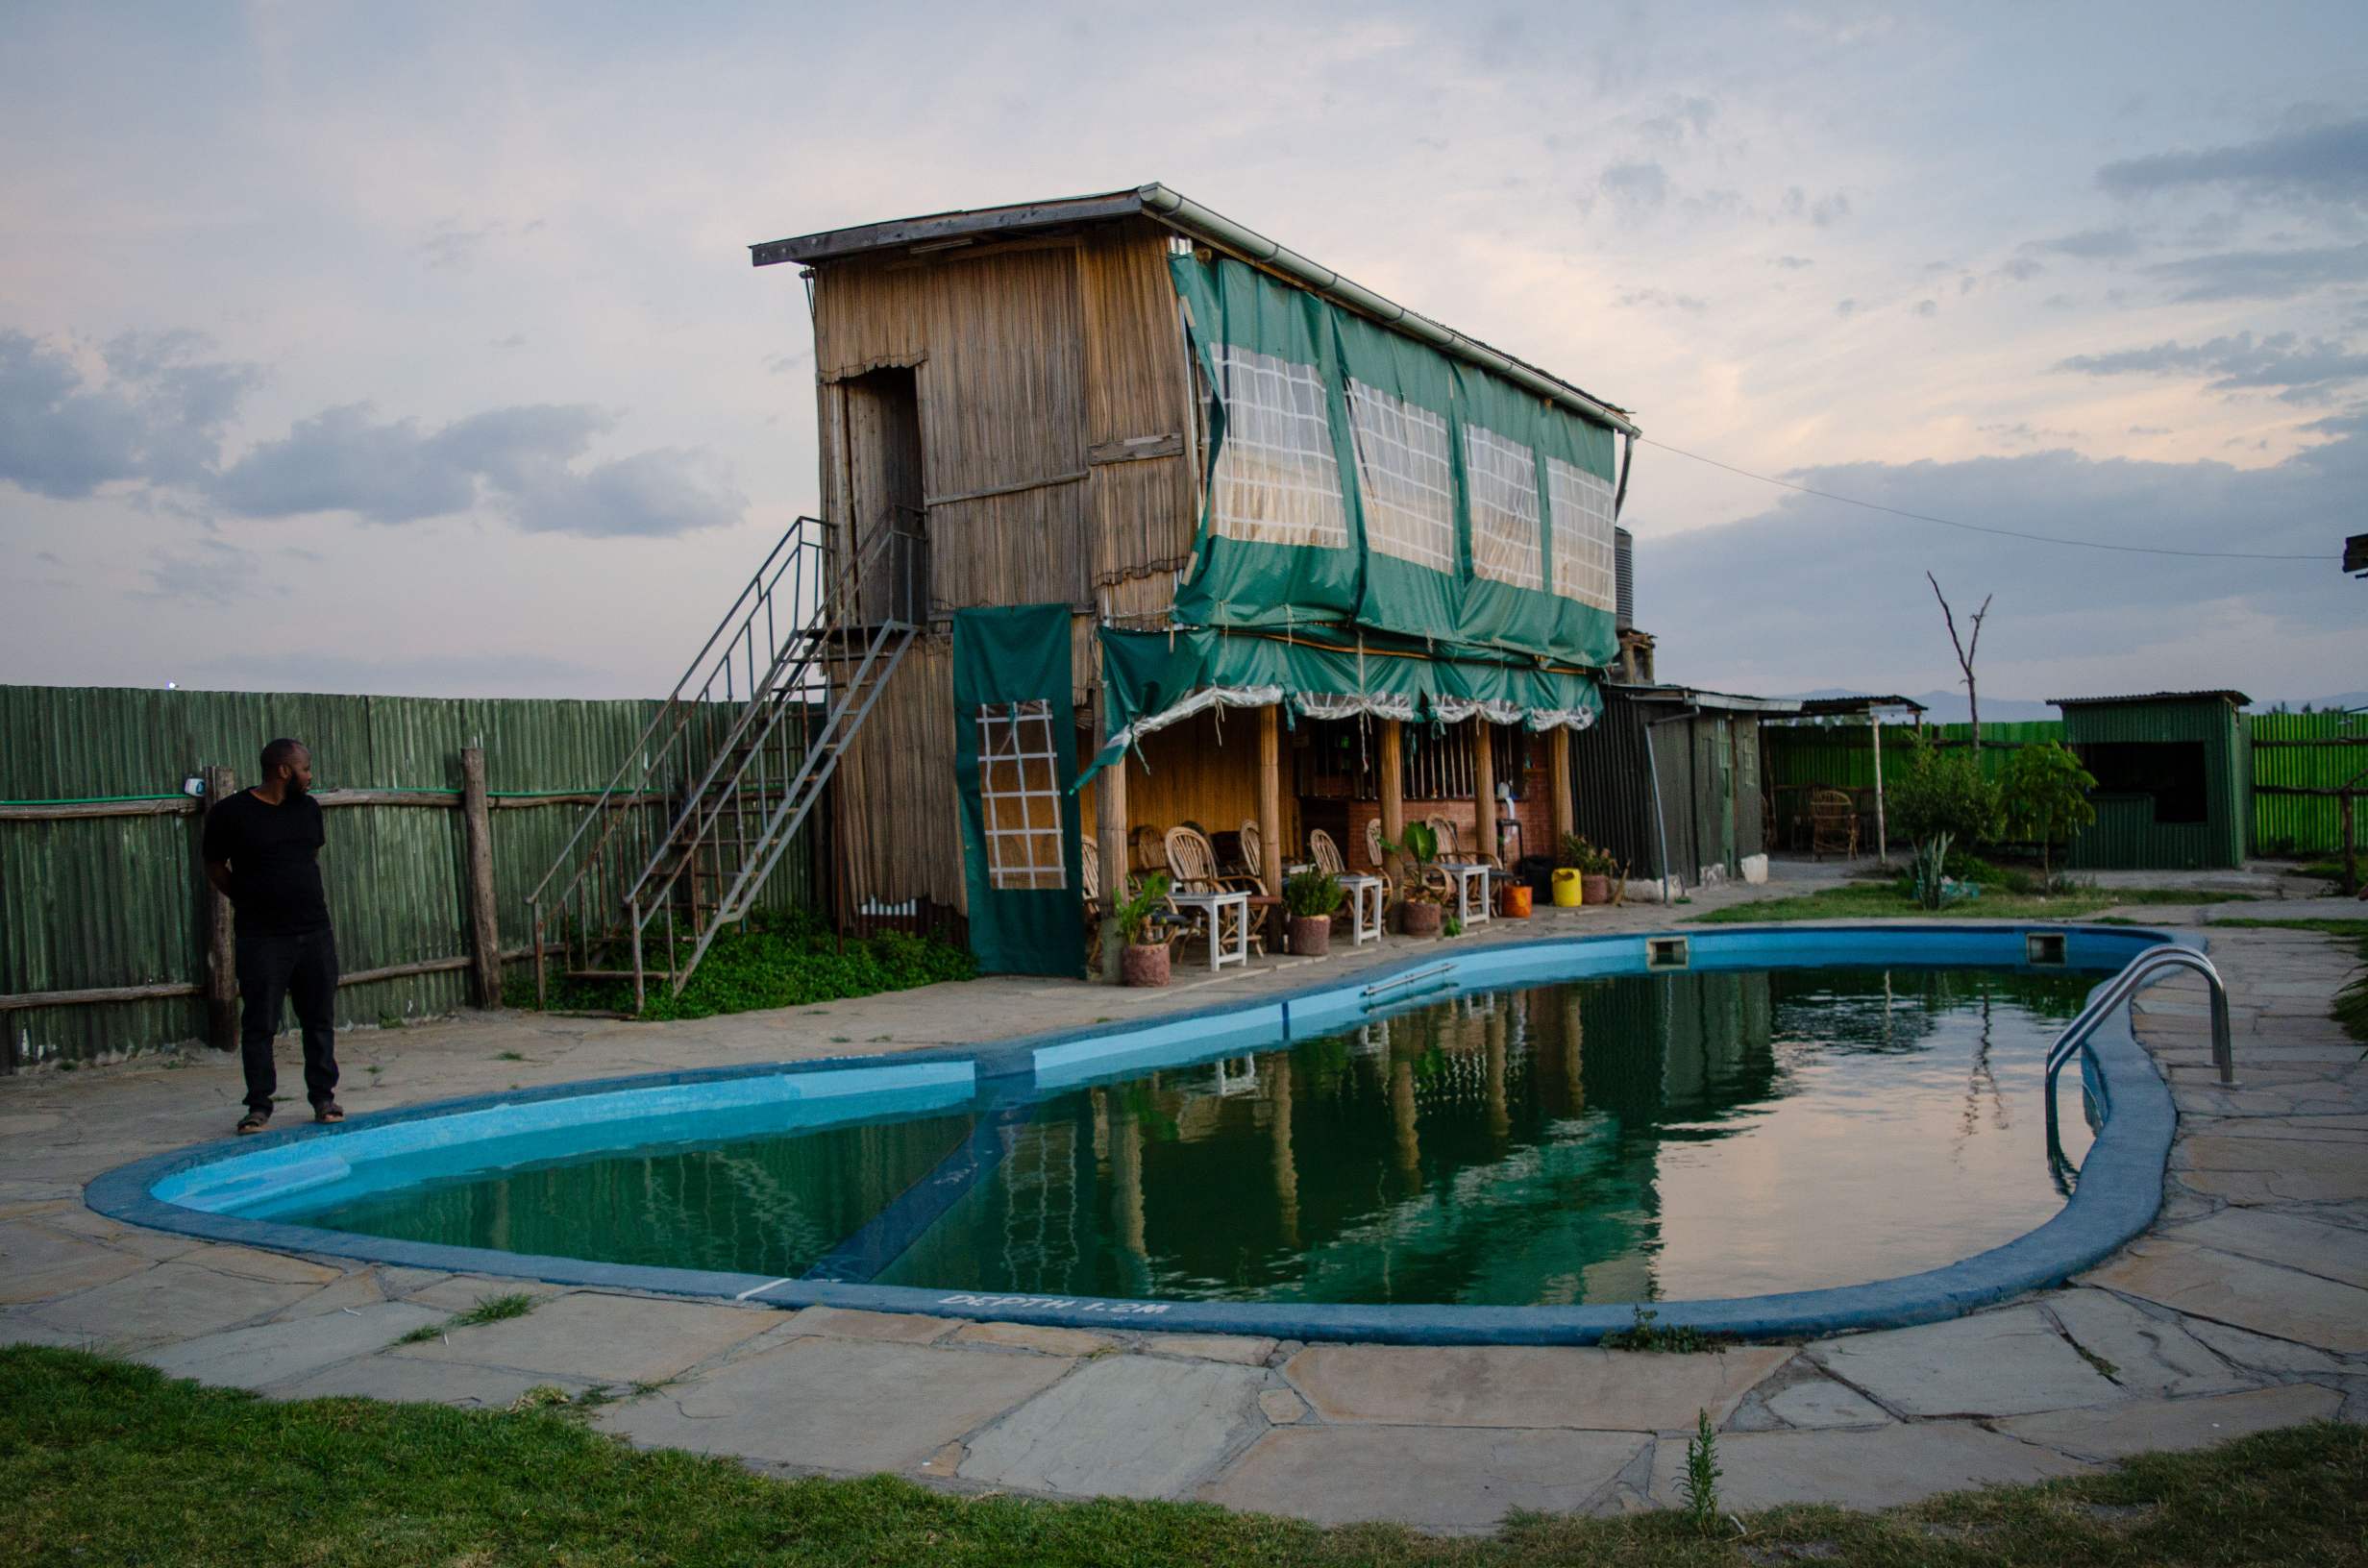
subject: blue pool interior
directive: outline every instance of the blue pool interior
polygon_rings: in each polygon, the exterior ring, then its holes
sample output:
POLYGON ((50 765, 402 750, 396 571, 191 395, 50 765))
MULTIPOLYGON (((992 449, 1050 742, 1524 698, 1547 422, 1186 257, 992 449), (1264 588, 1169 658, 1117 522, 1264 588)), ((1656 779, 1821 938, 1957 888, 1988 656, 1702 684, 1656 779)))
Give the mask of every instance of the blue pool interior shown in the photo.
MULTIPOLYGON (((2034 1231, 2062 1208, 2039 1138, 2041 1056, 2090 988, 2159 933, 2071 928, 2060 965, 2031 965, 2021 928, 1693 931, 1674 967, 1653 971, 1643 938, 1600 938, 1449 951, 1373 996, 1370 982, 1136 1027, 916 1059, 698 1075, 405 1112, 226 1157, 182 1160, 148 1190, 181 1212, 263 1224, 330 1251, 583 1260, 653 1270, 1023 1299, 1135 1298, 1167 1302, 1562 1307, 1813 1291, 1940 1268, 2034 1231)), ((2075 1161, 2087 1133, 2077 1113, 2063 1118, 2075 1161)))

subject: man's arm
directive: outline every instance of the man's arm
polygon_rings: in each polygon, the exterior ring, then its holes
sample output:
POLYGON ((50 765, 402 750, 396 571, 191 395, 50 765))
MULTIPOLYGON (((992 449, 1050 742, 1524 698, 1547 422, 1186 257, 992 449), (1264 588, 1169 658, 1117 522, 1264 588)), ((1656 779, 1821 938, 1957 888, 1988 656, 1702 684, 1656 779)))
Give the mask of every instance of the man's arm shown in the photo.
POLYGON ((236 852, 232 822, 219 803, 208 812, 203 828, 201 854, 208 879, 214 889, 227 898, 232 895, 231 863, 236 852))

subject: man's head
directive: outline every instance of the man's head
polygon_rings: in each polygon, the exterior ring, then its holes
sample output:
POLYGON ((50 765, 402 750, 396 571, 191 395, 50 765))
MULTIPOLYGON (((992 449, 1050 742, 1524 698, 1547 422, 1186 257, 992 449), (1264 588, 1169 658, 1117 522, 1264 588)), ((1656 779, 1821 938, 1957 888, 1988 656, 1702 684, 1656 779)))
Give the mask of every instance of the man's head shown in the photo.
POLYGON ((277 783, 287 797, 302 796, 309 791, 313 779, 309 749, 297 740, 283 738, 271 741, 260 753, 262 782, 267 787, 277 783))

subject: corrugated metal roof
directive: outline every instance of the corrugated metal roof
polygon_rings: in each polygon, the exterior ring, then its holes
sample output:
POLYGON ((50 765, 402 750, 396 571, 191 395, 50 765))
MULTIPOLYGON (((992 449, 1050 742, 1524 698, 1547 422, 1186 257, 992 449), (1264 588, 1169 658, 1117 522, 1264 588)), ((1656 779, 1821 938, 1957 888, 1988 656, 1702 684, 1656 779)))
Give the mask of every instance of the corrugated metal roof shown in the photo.
POLYGON ((1763 698, 1668 684, 1632 685, 1606 683, 1607 688, 1634 700, 1690 704, 1707 709, 1789 715, 1800 713, 1804 706, 1800 699, 1763 698))
POLYGON ((1823 717, 1849 714, 1863 714, 1875 709, 1903 708, 1917 713, 1928 711, 1924 704, 1902 695, 1858 695, 1846 697, 1805 698, 1799 701, 1799 712, 1804 717, 1823 717))
POLYGON ((2051 704, 2060 707, 2086 705, 2190 701, 2216 698, 2229 701, 2239 707, 2249 705, 2252 700, 2245 693, 2232 690, 2202 690, 2198 691, 2167 691, 2129 695, 2047 698, 2051 704))
POLYGON ((1010 236, 1134 215, 1146 216, 1450 355, 1484 367, 1632 436, 1639 430, 1630 412, 1540 368, 1379 295, 1155 182, 1130 190, 936 213, 841 229, 750 245, 752 263, 760 266, 788 262, 827 262, 883 250, 926 251, 961 247, 986 235, 1010 236))

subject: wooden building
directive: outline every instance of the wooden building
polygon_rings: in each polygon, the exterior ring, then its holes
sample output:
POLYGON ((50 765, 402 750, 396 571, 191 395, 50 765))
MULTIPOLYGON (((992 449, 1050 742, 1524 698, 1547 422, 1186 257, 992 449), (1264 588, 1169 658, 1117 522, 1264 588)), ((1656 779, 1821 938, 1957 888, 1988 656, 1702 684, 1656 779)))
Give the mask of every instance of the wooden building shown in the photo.
POLYGON ((1157 184, 1135 190, 879 223, 752 246, 753 262, 801 266, 813 320, 822 507, 841 574, 871 575, 840 592, 844 617, 916 625, 871 707, 838 736, 825 867, 843 923, 978 923, 980 897, 1079 891, 1075 832, 1096 840, 1102 868, 1156 865, 1161 829, 1190 821, 1217 836, 1251 822, 1292 862, 1320 825, 1361 870, 1368 817, 1395 838, 1404 821, 1437 811, 1458 820, 1466 848, 1497 849, 1503 782, 1524 851, 1545 851, 1570 824, 1569 738, 1601 709, 1593 677, 1621 655, 1614 619, 1614 530, 1637 428, 1623 409, 1381 297, 1157 184), (964 675, 964 636, 1007 638, 964 675), (1048 713, 1057 745, 1025 751, 1048 713), (1044 612, 1026 624, 986 618, 1016 606, 1044 612), (1012 664, 1048 658, 1024 691, 1012 664), (957 712, 957 690, 990 698, 957 712))

